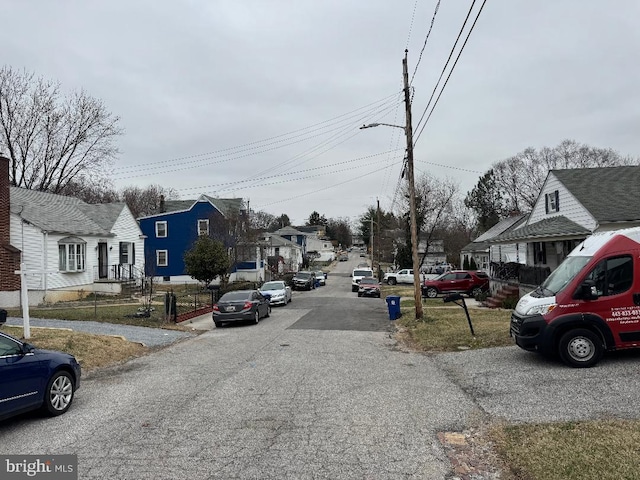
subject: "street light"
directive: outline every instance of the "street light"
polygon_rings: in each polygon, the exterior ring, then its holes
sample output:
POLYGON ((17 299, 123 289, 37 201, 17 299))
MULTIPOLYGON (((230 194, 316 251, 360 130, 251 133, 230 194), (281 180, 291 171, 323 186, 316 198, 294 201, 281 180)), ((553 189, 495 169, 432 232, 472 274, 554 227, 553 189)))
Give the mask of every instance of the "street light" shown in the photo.
POLYGON ((421 319, 423 315, 420 281, 420 273, 418 257, 418 246, 416 212, 415 189, 413 161, 413 139, 411 115, 411 105, 408 80, 407 55, 406 49, 403 61, 403 71, 406 114, 406 126, 381 123, 364 124, 360 129, 371 128, 383 125, 403 129, 406 137, 406 143, 409 189, 410 211, 410 223, 412 250, 412 260, 414 276, 414 293, 415 315, 415 319, 421 319))

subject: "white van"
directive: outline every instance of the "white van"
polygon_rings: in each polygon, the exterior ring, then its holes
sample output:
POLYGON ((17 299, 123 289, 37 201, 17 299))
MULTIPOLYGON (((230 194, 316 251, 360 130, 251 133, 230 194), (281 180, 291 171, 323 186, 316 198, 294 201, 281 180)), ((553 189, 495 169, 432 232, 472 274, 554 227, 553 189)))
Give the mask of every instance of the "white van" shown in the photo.
POLYGON ((640 348, 640 227, 630 228, 593 234, 574 249, 560 265, 540 286, 520 299, 511 317, 510 332, 517 345, 524 349, 550 355, 557 355, 567 364, 574 367, 589 367, 597 363, 605 351, 635 348, 640 348))
POLYGON ((362 267, 354 269, 351 275, 352 279, 352 292, 357 292, 360 280, 365 277, 374 277, 374 273, 372 269, 367 267, 362 267))

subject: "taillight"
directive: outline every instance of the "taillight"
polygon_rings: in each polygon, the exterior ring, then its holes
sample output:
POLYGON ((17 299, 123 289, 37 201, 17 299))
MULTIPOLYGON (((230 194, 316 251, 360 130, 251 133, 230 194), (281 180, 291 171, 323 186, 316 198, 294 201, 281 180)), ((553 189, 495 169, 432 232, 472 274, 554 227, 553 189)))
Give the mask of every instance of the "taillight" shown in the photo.
POLYGON ((245 301, 244 306, 243 304, 243 309, 251 309, 253 305, 252 302, 248 301, 245 301))
POLYGON ((217 305, 219 304, 214 304, 213 307, 213 311, 215 311, 219 312, 220 310, 219 306, 217 305))

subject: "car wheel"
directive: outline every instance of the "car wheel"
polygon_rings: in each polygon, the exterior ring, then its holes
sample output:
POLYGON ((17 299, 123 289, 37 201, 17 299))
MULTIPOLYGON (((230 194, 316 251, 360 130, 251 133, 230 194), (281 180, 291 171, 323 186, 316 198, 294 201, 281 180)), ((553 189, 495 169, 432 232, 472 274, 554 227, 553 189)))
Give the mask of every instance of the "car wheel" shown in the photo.
POLYGON ((358 288, 357 287, 353 287, 352 285, 352 292, 357 292, 358 290, 358 288))
POLYGON ((71 374, 65 371, 60 371, 55 373, 49 381, 46 388, 43 409, 48 415, 55 416, 65 413, 70 407, 74 397, 75 385, 71 374))
POLYGON ((430 287, 426 289, 426 296, 429 298, 436 298, 438 293, 436 289, 432 287, 430 287))
POLYGON ((469 297, 474 297, 474 298, 482 294, 482 288, 480 287, 474 287, 471 291, 469 295, 471 296, 469 297))
POLYGON ((254 318, 254 323, 257 324, 259 323, 260 318, 259 309, 256 309, 255 315, 254 318))
POLYGON ((397 280, 395 278, 391 278, 388 280, 388 284, 391 285, 395 285, 397 284, 397 280))
POLYGON ((377 298, 381 298, 381 294, 379 292, 377 295, 377 298))
POLYGON ((362 295, 359 291, 357 294, 358 297, 361 297, 362 295))
POLYGON ((218 321, 214 321, 215 327, 218 328, 222 328, 223 324, 222 322, 218 321))
POLYGON ((598 335, 591 331, 586 329, 574 329, 564 334, 561 338, 559 344, 559 354, 562 360, 569 366, 581 368, 587 368, 596 364, 604 352, 602 339, 598 335))

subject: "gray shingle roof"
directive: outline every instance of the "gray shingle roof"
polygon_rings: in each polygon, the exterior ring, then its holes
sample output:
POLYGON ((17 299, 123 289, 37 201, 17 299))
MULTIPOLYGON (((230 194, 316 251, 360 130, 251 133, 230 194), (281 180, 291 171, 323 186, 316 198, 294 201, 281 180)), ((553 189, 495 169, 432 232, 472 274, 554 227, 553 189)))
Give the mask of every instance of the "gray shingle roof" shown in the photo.
MULTIPOLYGON (((199 198, 204 198, 212 204, 224 215, 228 217, 244 208, 244 202, 242 198, 230 198, 226 199, 222 198, 217 198, 206 195, 203 195, 199 198)), ((188 200, 166 200, 165 203, 163 212, 157 211, 154 214, 139 218, 145 218, 163 214, 190 210, 192 207, 199 199, 192 199, 188 200)))
POLYGON ((511 216, 500 221, 495 225, 474 240, 474 242, 483 242, 503 233, 508 230, 513 228, 524 221, 528 218, 528 214, 517 215, 511 216))
POLYGON ((640 219, 640 166, 620 166, 614 167, 553 170, 551 171, 582 204, 600 224, 610 222, 632 221, 640 219))
POLYGON ((489 240, 490 243, 508 243, 525 240, 532 240, 546 238, 580 236, 587 236, 591 234, 589 230, 579 225, 563 216, 555 216, 553 217, 544 219, 538 222, 513 230, 508 231, 489 240))
POLYGON ((102 204, 94 205, 86 203, 74 197, 70 197, 16 187, 10 187, 10 196, 11 212, 18 215, 26 221, 47 232, 80 235, 90 235, 111 236, 111 230, 118 217, 126 205, 122 203, 102 204))

